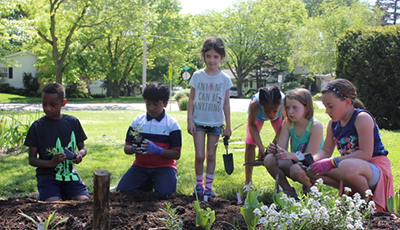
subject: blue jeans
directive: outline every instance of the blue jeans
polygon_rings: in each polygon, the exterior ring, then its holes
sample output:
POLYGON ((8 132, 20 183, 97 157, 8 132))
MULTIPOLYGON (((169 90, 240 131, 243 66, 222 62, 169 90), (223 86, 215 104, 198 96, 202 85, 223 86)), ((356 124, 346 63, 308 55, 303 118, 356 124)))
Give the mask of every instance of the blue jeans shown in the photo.
POLYGON ((167 195, 176 191, 177 183, 177 170, 171 167, 151 168, 146 168, 136 165, 132 165, 124 175, 121 179, 116 189, 118 191, 122 191, 128 193, 132 192, 133 190, 152 191, 154 188, 155 193, 163 197, 167 196, 167 195))

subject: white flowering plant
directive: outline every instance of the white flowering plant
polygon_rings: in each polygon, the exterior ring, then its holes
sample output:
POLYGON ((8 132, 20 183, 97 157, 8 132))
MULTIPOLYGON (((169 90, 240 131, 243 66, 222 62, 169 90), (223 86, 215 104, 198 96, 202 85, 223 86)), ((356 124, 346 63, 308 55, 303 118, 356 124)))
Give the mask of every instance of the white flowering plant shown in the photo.
MULTIPOLYGON (((338 197, 333 190, 325 190, 321 179, 311 188, 311 192, 307 195, 303 195, 298 201, 293 198, 289 198, 286 194, 280 193, 280 202, 272 203, 269 207, 265 205, 253 211, 260 216, 259 223, 263 229, 339 229, 363 229, 363 223, 366 218, 370 217, 376 205, 373 201, 362 199, 358 192, 352 196, 345 195, 338 197)), ((373 194, 367 190, 367 194, 373 194)))

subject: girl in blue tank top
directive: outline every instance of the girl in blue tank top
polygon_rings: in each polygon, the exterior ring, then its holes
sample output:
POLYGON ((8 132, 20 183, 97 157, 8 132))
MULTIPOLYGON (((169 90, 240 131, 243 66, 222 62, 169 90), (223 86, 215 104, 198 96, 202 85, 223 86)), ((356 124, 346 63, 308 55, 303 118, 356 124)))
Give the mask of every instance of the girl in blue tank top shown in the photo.
POLYGON ((279 183, 282 188, 284 193, 292 197, 297 197, 296 191, 290 184, 287 179, 288 177, 295 181, 297 181, 303 185, 303 193, 308 193, 312 183, 310 179, 306 174, 305 171, 297 162, 304 162, 304 154, 308 153, 313 155, 322 148, 324 142, 323 137, 323 127, 320 121, 313 117, 314 113, 312 98, 310 92, 306 89, 299 88, 291 91, 284 97, 284 108, 283 113, 285 118, 282 125, 277 143, 278 147, 271 143, 267 150, 269 154, 265 157, 264 164, 272 177, 276 179, 275 170, 275 158, 279 159, 279 183), (287 150, 290 142, 290 151, 287 150), (275 156, 276 151, 278 152, 275 156))

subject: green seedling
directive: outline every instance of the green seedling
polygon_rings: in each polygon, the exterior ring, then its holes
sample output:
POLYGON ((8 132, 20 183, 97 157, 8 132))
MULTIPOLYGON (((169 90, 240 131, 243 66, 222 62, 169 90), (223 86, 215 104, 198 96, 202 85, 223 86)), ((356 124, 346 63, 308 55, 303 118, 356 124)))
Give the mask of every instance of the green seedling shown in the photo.
POLYGON ((30 220, 37 225, 37 229, 40 230, 44 230, 53 229, 58 225, 62 223, 67 221, 69 218, 70 217, 66 217, 60 220, 56 223, 54 224, 55 219, 56 215, 56 209, 43 223, 43 221, 38 215, 37 217, 39 221, 38 223, 33 217, 32 217, 26 214, 19 210, 19 214, 25 217, 30 220))
POLYGON ((390 196, 390 197, 386 199, 386 203, 389 211, 392 215, 393 213, 393 209, 396 215, 398 215, 400 212, 400 203, 399 198, 400 200, 400 194, 399 192, 395 192, 394 197, 390 196))
POLYGON ((167 202, 166 205, 166 210, 162 209, 160 210, 167 214, 167 216, 166 218, 162 218, 166 223, 165 228, 171 230, 182 230, 183 228, 183 224, 182 220, 178 218, 178 213, 177 215, 176 209, 172 208, 172 204, 167 202))
POLYGON ((263 203, 258 201, 259 192, 258 191, 250 190, 247 194, 243 207, 240 208, 241 213, 246 223, 248 229, 250 230, 254 230, 260 218, 260 216, 255 213, 254 212, 255 209, 259 209, 264 205, 263 203))
POLYGON ((133 143, 135 144, 139 147, 140 147, 142 142, 144 139, 142 135, 140 134, 141 130, 139 130, 136 126, 135 128, 129 131, 129 133, 132 137, 133 135, 133 143))
POLYGON ((215 219, 215 211, 214 211, 209 208, 208 208, 205 210, 200 208, 200 205, 198 200, 196 200, 193 205, 196 212, 196 226, 208 230, 210 230, 213 223, 214 223, 215 219))

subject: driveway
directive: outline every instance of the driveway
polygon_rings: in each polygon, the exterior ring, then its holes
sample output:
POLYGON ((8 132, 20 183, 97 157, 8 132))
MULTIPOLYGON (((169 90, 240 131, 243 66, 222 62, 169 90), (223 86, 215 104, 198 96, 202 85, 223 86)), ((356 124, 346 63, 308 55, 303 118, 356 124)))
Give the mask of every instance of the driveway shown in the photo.
MULTIPOLYGON (((145 103, 77 103, 67 102, 66 106, 63 109, 63 111, 90 111, 113 110, 135 110, 146 111, 145 103)), ((41 104, 37 103, 0 103, 0 109, 5 110, 30 111, 42 110, 41 104)), ((232 98, 230 99, 231 109, 232 112, 247 112, 248 106, 250 99, 232 98)), ((179 107, 176 101, 170 101, 166 109, 168 111, 179 111, 179 107)), ((324 108, 321 101, 314 101, 320 108, 324 108)))

